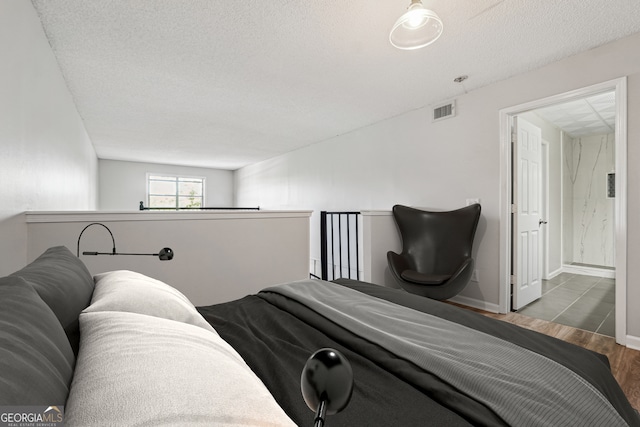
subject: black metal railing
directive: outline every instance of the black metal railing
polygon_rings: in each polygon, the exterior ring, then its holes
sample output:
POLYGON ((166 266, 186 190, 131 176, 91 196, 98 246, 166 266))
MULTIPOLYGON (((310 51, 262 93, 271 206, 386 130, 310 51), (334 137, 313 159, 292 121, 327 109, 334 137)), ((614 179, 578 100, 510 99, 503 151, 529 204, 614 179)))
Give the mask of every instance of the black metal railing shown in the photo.
POLYGON ((143 201, 139 201, 139 211, 156 210, 172 211, 187 210, 260 210, 260 207, 177 207, 179 208, 173 207, 145 207, 143 201))
POLYGON ((360 279, 359 262, 360 255, 359 240, 359 218, 360 212, 333 212, 321 211, 321 223, 320 228, 321 238, 321 278, 324 280, 333 280, 339 278, 351 278, 360 279))

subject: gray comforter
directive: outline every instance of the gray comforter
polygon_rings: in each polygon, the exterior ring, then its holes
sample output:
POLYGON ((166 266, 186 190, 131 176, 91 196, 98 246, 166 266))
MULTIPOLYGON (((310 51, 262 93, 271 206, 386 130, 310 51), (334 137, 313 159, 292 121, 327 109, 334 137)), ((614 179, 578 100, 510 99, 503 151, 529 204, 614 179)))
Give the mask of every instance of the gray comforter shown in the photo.
POLYGON ((354 333, 381 346, 393 353, 414 363, 491 408, 512 426, 537 425, 627 426, 627 424, 609 402, 598 390, 576 373, 562 365, 539 354, 498 338, 453 322, 380 299, 367 297, 357 291, 335 284, 319 287, 315 281, 302 281, 266 289, 297 301, 354 333))

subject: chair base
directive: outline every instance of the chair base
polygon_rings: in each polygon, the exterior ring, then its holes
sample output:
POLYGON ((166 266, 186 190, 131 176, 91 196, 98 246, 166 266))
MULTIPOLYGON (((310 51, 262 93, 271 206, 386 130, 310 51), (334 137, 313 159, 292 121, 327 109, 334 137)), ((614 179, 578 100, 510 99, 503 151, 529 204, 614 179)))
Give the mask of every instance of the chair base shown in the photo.
POLYGON ((396 280, 401 287, 407 292, 432 299, 439 300, 446 300, 455 296, 465 288, 468 282, 461 282, 454 287, 450 283, 445 286, 443 285, 428 285, 416 284, 404 281, 398 281, 396 277, 396 280))
POLYGON ((450 280, 438 285, 433 285, 411 282, 404 279, 401 275, 402 273, 398 271, 398 267, 403 267, 402 257, 391 251, 387 255, 389 269, 392 275, 401 288, 410 293, 436 300, 445 300, 454 297, 466 287, 470 281, 474 265, 474 262, 472 258, 467 259, 461 268, 452 276, 450 280))

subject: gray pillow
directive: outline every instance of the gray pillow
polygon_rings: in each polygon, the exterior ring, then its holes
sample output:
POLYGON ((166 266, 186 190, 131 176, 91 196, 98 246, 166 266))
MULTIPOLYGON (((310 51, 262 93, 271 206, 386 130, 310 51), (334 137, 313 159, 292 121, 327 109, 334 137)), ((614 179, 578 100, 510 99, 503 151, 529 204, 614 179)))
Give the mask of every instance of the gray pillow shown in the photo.
POLYGON ((0 279, 0 406, 28 406, 33 405, 44 406, 65 405, 72 377, 75 358, 62 326, 52 311, 39 296, 32 286, 20 277, 9 276, 0 279))
POLYGON ((27 266, 11 275, 15 277, 21 277, 31 284, 40 297, 52 310, 67 334, 73 350, 77 354, 79 339, 79 329, 78 318, 81 311, 89 305, 93 291, 94 285, 93 279, 86 267, 79 258, 74 255, 64 246, 51 247, 27 266))

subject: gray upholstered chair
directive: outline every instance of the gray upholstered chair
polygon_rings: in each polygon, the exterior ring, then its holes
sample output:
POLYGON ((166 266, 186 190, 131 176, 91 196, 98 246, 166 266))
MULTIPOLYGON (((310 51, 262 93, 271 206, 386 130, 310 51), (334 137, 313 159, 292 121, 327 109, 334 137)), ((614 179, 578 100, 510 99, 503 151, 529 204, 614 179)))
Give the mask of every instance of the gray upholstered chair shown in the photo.
POLYGON ((472 246, 480 215, 481 208, 478 203, 457 210, 440 212, 432 212, 399 205, 393 206, 393 214, 402 239, 402 250, 400 254, 390 251, 387 254, 389 268, 399 285, 408 292, 438 300, 449 299, 462 291, 470 281, 473 270, 472 246))

